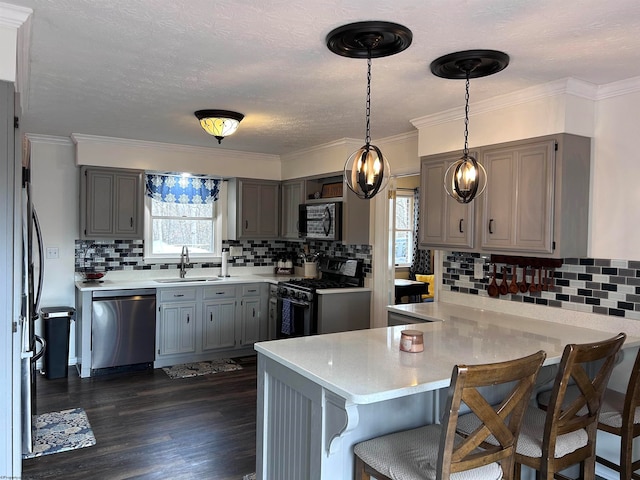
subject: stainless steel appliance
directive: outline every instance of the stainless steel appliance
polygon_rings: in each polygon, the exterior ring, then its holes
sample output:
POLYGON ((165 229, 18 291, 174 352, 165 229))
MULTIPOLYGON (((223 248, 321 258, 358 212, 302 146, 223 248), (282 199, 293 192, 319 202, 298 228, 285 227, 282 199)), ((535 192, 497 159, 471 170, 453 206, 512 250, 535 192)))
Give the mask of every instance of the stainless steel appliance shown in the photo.
MULTIPOLYGON (((363 260, 338 257, 324 257, 319 262, 320 278, 316 279, 309 278, 285 281, 278 284, 277 298, 278 302, 277 309, 276 338, 287 338, 325 333, 319 327, 323 322, 318 317, 318 290, 327 289, 362 288, 364 284, 363 260)), ((350 330, 348 318, 343 318, 342 323, 345 330, 350 330)), ((340 301, 348 302, 348 297, 340 295, 340 301)))
POLYGON ((152 364, 155 358, 156 306, 155 289, 140 289, 138 290, 126 290, 94 291, 92 297, 92 359, 91 366, 92 370, 114 367, 143 364, 152 364))
POLYGON ((29 141, 25 137, 23 149, 22 193, 23 244, 23 280, 21 317, 22 321, 21 360, 21 389, 23 454, 33 452, 33 440, 35 431, 36 401, 36 363, 43 355, 46 347, 44 339, 35 334, 35 324, 39 316, 39 304, 41 296, 44 273, 44 260, 42 235, 36 212, 32 200, 30 176, 30 150, 29 141))
POLYGON ((331 202, 326 203, 301 204, 299 207, 299 231, 300 237, 306 238, 326 240, 342 240, 342 202, 331 202))

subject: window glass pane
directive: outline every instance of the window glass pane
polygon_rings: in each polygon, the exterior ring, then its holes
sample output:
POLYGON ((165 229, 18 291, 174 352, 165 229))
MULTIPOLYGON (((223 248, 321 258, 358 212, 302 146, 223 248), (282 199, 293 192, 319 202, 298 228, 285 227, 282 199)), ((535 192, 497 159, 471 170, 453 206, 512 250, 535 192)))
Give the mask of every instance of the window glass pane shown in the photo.
POLYGON ((212 253, 214 248, 213 222, 209 220, 179 219, 162 219, 154 218, 152 223, 153 235, 153 243, 152 254, 179 253, 185 244, 189 249, 190 253, 212 253))
POLYGON ((398 264, 407 264, 411 262, 411 257, 410 259, 411 251, 411 247, 412 236, 410 232, 406 231, 397 231, 395 237, 395 262, 398 264))
POLYGON ((204 218, 213 216, 213 204, 191 204, 167 203, 152 199, 152 208, 151 212, 152 216, 175 217, 195 217, 204 218))
POLYGON ((406 197, 396 197, 396 229, 405 230, 412 228, 412 221, 413 213, 410 208, 411 203, 410 198, 406 197))

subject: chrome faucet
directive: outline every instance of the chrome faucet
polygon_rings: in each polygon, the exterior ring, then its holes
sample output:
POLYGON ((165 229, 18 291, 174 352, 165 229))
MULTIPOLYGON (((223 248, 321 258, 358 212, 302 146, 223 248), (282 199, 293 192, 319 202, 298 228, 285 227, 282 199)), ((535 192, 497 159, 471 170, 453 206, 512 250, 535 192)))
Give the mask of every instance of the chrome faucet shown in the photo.
POLYGON ((190 261, 188 247, 184 245, 181 252, 180 259, 180 278, 185 278, 186 274, 186 265, 191 262, 190 261))

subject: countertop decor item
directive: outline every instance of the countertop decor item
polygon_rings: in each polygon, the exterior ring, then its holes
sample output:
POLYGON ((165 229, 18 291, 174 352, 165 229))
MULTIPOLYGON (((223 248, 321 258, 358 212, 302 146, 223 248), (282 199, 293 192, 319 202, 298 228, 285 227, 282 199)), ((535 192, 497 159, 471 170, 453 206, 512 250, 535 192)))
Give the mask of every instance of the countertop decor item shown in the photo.
POLYGON ((414 353, 424 351, 424 336, 422 331, 409 329, 401 331, 401 337, 399 345, 400 350, 402 351, 414 353))
POLYGON ((226 110, 200 110, 193 113, 200 120, 200 124, 205 131, 216 138, 220 144, 223 138, 236 132, 240 122, 244 119, 244 115, 240 113, 226 110))
POLYGON ((495 74, 506 68, 509 62, 509 56, 503 52, 491 50, 467 50, 442 56, 433 61, 430 66, 432 74, 447 79, 466 79, 464 130, 464 147, 462 157, 450 165, 445 173, 444 186, 447 194, 460 203, 469 203, 485 191, 487 180, 486 171, 476 158, 469 154, 468 141, 469 106, 469 87, 471 78, 477 78, 495 74))
POLYGON ((332 52, 342 56, 353 58, 366 58, 368 67, 367 73, 366 108, 365 112, 366 124, 365 145, 350 155, 345 164, 344 171, 344 178, 349 188, 359 197, 363 199, 370 199, 386 186, 390 175, 390 169, 389 164, 378 147, 371 144, 370 131, 370 116, 371 104, 370 100, 371 84, 371 59, 381 57, 393 55, 402 51, 409 47, 412 41, 412 32, 406 27, 395 23, 379 21, 363 21, 349 24, 336 28, 327 35, 326 40, 327 46, 332 52))

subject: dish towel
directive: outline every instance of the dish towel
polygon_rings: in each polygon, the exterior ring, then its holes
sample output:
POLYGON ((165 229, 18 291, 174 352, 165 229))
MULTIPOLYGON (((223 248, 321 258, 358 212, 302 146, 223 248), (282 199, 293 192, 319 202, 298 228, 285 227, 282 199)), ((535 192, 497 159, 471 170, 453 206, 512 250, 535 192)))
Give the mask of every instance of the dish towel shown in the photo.
POLYGON ((291 312, 292 308, 290 300, 286 299, 282 299, 282 318, 281 333, 288 335, 291 335, 292 331, 291 316, 291 312))

